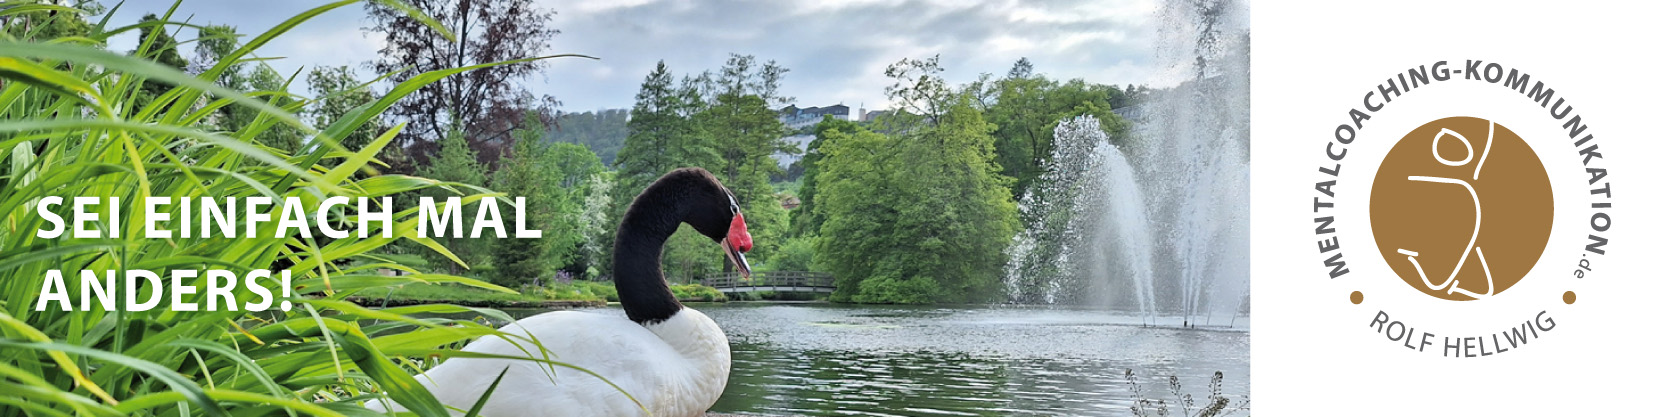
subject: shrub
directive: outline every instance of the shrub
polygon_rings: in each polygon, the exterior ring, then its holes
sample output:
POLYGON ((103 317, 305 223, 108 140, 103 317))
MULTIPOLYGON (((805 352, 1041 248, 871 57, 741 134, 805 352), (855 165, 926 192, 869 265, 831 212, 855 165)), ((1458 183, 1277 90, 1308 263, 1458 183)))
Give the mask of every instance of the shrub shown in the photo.
POLYGON ((850 301, 858 303, 893 304, 921 304, 937 302, 941 290, 937 283, 929 278, 921 277, 910 279, 905 279, 890 275, 883 275, 870 278, 861 282, 857 293, 850 301))
POLYGON ((814 236, 801 236, 789 239, 778 247, 775 254, 768 259, 769 270, 780 271, 812 271, 814 254, 814 236))
POLYGON ((614 285, 610 282, 600 282, 576 280, 567 285, 572 286, 577 292, 595 297, 599 299, 611 302, 618 302, 618 294, 614 285))
POLYGON ((695 301, 718 302, 727 301, 726 295, 714 288, 698 284, 682 284, 680 285, 671 285, 671 290, 677 299, 687 301, 695 301))

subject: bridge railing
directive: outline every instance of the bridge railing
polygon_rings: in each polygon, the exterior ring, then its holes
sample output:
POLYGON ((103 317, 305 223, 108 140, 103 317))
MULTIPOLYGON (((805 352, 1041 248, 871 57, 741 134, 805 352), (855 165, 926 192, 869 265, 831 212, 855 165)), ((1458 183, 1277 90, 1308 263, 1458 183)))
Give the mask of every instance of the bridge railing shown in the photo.
POLYGON ((758 286, 795 287, 825 287, 830 288, 834 286, 834 277, 831 273, 799 271, 770 271, 754 273, 750 278, 742 278, 738 272, 729 272, 705 278, 700 280, 702 285, 720 289, 726 288, 758 286))

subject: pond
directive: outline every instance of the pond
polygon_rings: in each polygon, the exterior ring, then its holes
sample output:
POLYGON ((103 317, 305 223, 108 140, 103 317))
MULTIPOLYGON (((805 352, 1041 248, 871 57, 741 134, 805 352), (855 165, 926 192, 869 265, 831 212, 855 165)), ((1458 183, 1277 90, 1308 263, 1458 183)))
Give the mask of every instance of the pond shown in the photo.
MULTIPOLYGON (((1182 393, 1194 396, 1194 411, 1206 404, 1213 373, 1224 373, 1220 390, 1235 407, 1249 397, 1249 319, 1240 316, 1232 328, 1143 327, 1137 315, 1097 310, 1004 306, 978 307, 860 306, 818 303, 731 303, 690 305, 712 317, 725 331, 732 345, 733 367, 727 390, 712 412, 773 415, 976 416, 1097 416, 1128 415, 1137 397, 1168 402, 1171 416, 1182 414, 1170 386, 1170 376, 1176 377, 1182 393), (1140 395, 1124 375, 1132 369, 1140 395)), ((593 311, 624 316, 617 306, 593 311)), ((509 311, 520 317, 537 311, 509 311)))

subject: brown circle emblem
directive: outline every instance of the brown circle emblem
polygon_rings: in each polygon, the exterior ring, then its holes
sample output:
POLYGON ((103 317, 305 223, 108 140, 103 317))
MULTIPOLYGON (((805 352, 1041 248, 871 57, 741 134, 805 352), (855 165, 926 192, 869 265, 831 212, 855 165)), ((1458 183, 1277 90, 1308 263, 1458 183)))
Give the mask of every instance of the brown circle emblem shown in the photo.
POLYGON ((1371 227, 1381 254, 1399 277, 1409 285, 1425 294, 1447 300, 1473 300, 1500 294, 1518 282, 1536 264, 1549 239, 1553 214, 1552 188, 1542 163, 1524 140, 1504 126, 1485 119, 1470 117, 1451 117, 1430 122, 1409 132, 1392 147, 1375 177, 1369 208, 1371 227))

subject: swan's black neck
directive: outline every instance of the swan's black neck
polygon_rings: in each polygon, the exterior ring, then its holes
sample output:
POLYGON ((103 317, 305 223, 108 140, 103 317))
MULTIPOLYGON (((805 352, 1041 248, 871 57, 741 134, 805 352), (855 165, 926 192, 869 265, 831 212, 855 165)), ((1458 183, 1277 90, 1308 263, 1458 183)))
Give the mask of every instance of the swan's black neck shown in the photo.
POLYGON ((640 324, 651 324, 666 320, 683 308, 668 287, 661 268, 661 255, 664 244, 677 229, 683 217, 679 199, 667 187, 651 186, 634 200, 624 216, 617 232, 614 254, 615 284, 621 305, 630 319, 640 324))

